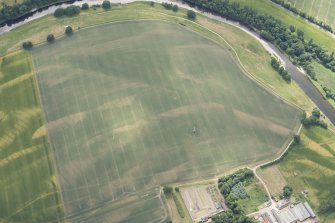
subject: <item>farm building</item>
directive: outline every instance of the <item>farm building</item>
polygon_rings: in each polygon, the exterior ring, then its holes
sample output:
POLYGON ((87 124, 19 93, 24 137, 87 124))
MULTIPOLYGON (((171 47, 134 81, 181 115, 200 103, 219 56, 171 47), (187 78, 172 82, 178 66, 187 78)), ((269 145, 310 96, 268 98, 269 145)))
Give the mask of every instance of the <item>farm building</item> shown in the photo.
POLYGON ((296 223, 303 222, 308 219, 315 218, 316 216, 309 204, 306 202, 302 203, 300 203, 295 205, 291 207, 286 208, 279 212, 273 209, 271 211, 272 214, 275 218, 278 223, 296 223))

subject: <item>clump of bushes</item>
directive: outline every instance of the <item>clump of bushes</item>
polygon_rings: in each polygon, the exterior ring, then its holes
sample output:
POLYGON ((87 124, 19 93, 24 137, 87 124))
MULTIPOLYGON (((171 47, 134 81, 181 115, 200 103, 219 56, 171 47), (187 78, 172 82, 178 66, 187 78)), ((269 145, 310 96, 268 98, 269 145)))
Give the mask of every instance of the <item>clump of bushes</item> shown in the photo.
POLYGON ((282 67, 280 63, 276 58, 272 57, 271 58, 271 65, 279 74, 285 81, 290 82, 291 80, 291 76, 283 66, 282 67))
POLYGON ((89 9, 89 5, 87 3, 83 3, 81 7, 82 10, 86 10, 89 9))
POLYGON ((319 126, 325 129, 327 129, 328 128, 327 123, 326 123, 322 120, 321 119, 321 114, 319 109, 318 108, 314 108, 310 117, 303 119, 302 124, 307 128, 309 128, 311 126, 319 126))
POLYGON ((104 2, 103 0, 102 7, 102 8, 107 9, 105 10, 111 9, 111 5, 110 1, 106 0, 104 2))
POLYGON ((47 39, 48 44, 49 43, 53 43, 55 39, 54 35, 52 34, 48 34, 46 39, 47 39))
POLYGON ((196 13, 192 10, 188 10, 187 13, 187 18, 191 20, 195 20, 196 18, 196 13))
POLYGON ((70 35, 73 33, 73 30, 71 26, 67 26, 65 30, 65 34, 69 36, 70 35))
POLYGON ((33 43, 30 41, 26 41, 22 43, 22 45, 23 49, 28 50, 29 50, 33 47, 33 43))
POLYGON ((179 11, 178 10, 178 5, 174 4, 174 5, 171 3, 164 3, 163 1, 162 5, 165 9, 174 11, 175 12, 179 11))
POLYGON ((287 185, 283 187, 283 191, 282 196, 287 199, 289 199, 291 196, 293 192, 293 188, 291 186, 287 185))
POLYGON ((79 14, 80 12, 80 8, 81 7, 72 5, 65 8, 63 8, 61 7, 56 9, 54 13, 55 18, 56 17, 69 16, 74 16, 79 14))

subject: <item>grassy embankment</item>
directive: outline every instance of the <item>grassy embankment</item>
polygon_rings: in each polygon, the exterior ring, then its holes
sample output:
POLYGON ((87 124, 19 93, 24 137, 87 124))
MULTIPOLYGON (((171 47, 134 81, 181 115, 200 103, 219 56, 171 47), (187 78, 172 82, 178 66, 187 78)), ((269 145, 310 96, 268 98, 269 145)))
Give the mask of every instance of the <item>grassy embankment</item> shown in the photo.
POLYGON ((61 206, 57 189, 57 182, 53 165, 52 157, 46 134, 46 129, 42 127, 43 123, 42 112, 40 107, 36 88, 35 87, 35 75, 32 70, 32 65, 31 58, 28 53, 20 52, 20 53, 8 55, 0 59, 1 68, 0 71, 0 183, 0 222, 5 221, 23 221, 28 222, 45 221, 57 218, 61 211, 61 206))

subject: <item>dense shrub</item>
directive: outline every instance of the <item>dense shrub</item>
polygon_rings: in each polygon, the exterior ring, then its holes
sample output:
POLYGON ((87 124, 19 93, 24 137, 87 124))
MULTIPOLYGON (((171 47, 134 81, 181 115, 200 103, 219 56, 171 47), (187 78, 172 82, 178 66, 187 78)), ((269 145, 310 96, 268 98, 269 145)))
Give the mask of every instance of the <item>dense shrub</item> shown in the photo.
POLYGON ((293 188, 290 186, 286 185, 285 187, 284 185, 283 192, 283 197, 287 199, 290 198, 293 192, 293 188))
POLYGON ((71 35, 73 32, 73 30, 71 26, 67 26, 65 30, 65 34, 67 35, 71 35))
POLYGON ((72 5, 65 8, 65 9, 60 7, 55 10, 54 15, 55 17, 70 16, 74 16, 79 14, 80 12, 80 8, 81 7, 72 5))
POLYGON ((196 13, 192 10, 188 10, 187 13, 187 18, 191 20, 195 20, 196 18, 196 13))
POLYGON ((28 50, 30 50, 33 46, 32 42, 30 41, 26 41, 22 43, 22 45, 23 49, 28 50))
POLYGON ((173 5, 172 10, 175 12, 179 11, 178 10, 178 5, 173 5))
POLYGON ((83 3, 81 7, 82 10, 86 10, 89 9, 89 5, 87 3, 83 3))
POLYGON ((80 12, 80 8, 81 7, 77 6, 71 5, 73 6, 69 6, 65 8, 64 13, 65 15, 70 16, 74 16, 79 14, 80 12))
POLYGON ((106 9, 110 9, 111 8, 111 4, 110 1, 106 0, 104 2, 103 0, 102 7, 102 8, 106 9))
POLYGON ((57 8, 54 13, 53 15, 56 17, 62 17, 64 14, 64 8, 60 7, 61 8, 57 8))
POLYGON ((54 42, 55 38, 53 34, 48 34, 46 40, 47 38, 47 42, 50 43, 54 42))

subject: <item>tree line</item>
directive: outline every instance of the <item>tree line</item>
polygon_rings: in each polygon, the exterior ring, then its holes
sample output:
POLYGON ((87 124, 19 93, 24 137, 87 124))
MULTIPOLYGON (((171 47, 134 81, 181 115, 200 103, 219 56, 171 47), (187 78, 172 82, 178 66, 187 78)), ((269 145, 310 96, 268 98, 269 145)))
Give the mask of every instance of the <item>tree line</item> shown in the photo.
POLYGON ((280 63, 276 58, 272 57, 271 56, 271 61, 270 63, 271 65, 279 74, 285 81, 290 82, 291 80, 291 76, 285 68, 280 63))
POLYGON ((291 3, 286 2, 283 0, 270 0, 273 2, 281 6, 299 16, 305 19, 306 19, 310 22, 319 26, 329 32, 333 33, 333 31, 332 27, 328 24, 320 20, 319 20, 312 16, 308 15, 304 12, 299 10, 295 7, 290 4, 291 3))
POLYGON ((65 1, 63 0, 25 0, 21 3, 19 3, 12 5, 7 5, 7 4, 3 2, 1 3, 0 16, 0 22, 5 22, 9 20, 15 19, 31 11, 31 10, 39 8, 56 3, 63 2, 65 1))
POLYGON ((277 19, 270 15, 260 13, 256 10, 247 6, 241 8, 240 4, 235 2, 231 3, 227 0, 214 0, 210 1, 204 0, 183 0, 192 6, 196 6, 201 9, 208 11, 214 14, 219 15, 231 20, 236 21, 249 28, 259 33, 262 38, 274 44, 291 57, 289 58, 296 64, 303 66, 304 68, 308 66, 309 69, 307 73, 309 74, 314 72, 310 64, 314 60, 321 64, 325 67, 335 72, 335 65, 334 52, 330 53, 314 42, 313 40, 305 41, 303 31, 293 26, 287 26, 277 19))

